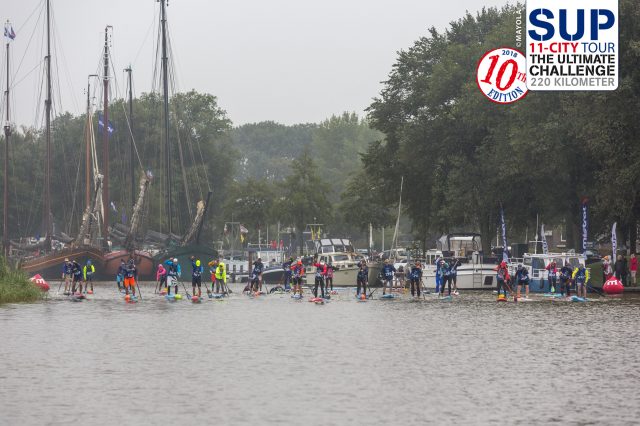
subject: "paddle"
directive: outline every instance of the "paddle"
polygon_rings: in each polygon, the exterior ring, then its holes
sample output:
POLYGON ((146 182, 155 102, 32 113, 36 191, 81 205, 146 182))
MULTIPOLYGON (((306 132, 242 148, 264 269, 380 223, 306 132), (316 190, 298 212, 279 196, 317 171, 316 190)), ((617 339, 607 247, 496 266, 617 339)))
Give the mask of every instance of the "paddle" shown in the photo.
POLYGON ((181 285, 182 285, 186 295, 187 295, 188 298, 191 298, 192 297, 189 292, 188 292, 186 287, 182 281, 180 279, 179 281, 181 285))
POLYGON ((138 290, 138 294, 141 301, 143 300, 142 294, 137 280, 136 281, 136 286, 138 290))
POLYGON ((586 287, 591 290, 598 294, 598 295, 602 297, 606 297, 604 293, 602 291, 595 288, 585 283, 586 287))
POLYGON ((59 294, 59 291, 63 283, 63 281, 60 281, 60 283, 57 290, 56 296, 60 295, 59 294))
POLYGON ((373 289, 368 296, 367 299, 370 299, 375 292, 377 291, 378 287, 377 287, 373 289))

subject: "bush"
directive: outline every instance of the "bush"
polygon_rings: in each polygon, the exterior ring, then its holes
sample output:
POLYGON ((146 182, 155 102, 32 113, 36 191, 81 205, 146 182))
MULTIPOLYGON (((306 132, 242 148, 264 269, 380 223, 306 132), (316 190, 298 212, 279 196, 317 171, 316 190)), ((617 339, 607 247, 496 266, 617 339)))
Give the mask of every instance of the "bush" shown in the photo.
POLYGON ((38 287, 31 283, 22 271, 12 270, 7 264, 4 258, 0 256, 0 304, 7 303, 34 302, 41 299, 44 294, 38 287))

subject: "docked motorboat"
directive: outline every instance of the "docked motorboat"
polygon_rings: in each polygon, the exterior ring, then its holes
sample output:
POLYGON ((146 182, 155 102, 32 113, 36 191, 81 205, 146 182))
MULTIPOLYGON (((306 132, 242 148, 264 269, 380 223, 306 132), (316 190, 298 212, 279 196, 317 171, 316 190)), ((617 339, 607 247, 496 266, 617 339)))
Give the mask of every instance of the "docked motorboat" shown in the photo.
MULTIPOLYGON (((522 258, 516 258, 510 259, 508 266, 510 275, 514 276, 518 265, 521 264, 528 269, 530 279, 529 284, 529 288, 531 292, 550 292, 549 277, 548 279, 549 271, 545 268, 555 261, 558 273, 564 265, 568 263, 572 270, 576 268, 581 264, 586 265, 586 257, 584 254, 566 253, 529 254, 525 253, 522 258)), ((557 288, 559 284, 559 278, 556 287, 557 288)))
POLYGON ((492 289, 495 285, 495 270, 496 264, 492 262, 485 262, 483 254, 481 235, 474 233, 457 233, 444 235, 437 241, 437 250, 429 252, 429 261, 423 267, 423 278, 428 289, 435 288, 436 284, 436 265, 440 252, 447 263, 457 259, 460 263, 457 269, 457 289, 492 289))

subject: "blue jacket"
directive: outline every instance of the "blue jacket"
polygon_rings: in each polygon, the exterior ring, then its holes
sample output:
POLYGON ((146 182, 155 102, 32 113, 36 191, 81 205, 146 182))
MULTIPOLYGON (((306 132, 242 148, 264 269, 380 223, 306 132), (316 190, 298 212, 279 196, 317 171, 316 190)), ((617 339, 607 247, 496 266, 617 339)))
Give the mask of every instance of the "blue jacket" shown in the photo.
POLYGON ((573 270, 568 266, 563 266, 563 267, 560 271, 560 276, 561 280, 568 280, 571 278, 573 270))
POLYGON ((62 270, 63 274, 67 275, 71 275, 73 272, 73 264, 70 262, 64 262, 63 265, 62 270))
POLYGON ((368 277, 369 271, 368 266, 365 265, 364 267, 360 268, 357 274, 357 279, 360 281, 368 281, 368 277))
POLYGON ((394 266, 390 264, 385 264, 382 268, 381 272, 383 277, 388 280, 394 279, 393 278, 394 274, 396 270, 394 266))
POLYGON ((132 264, 128 264, 126 267, 126 271, 125 276, 128 278, 136 278, 137 280, 137 270, 136 266, 132 264))
POLYGON ((264 269, 264 264, 260 262, 256 262, 253 266, 253 270, 252 275, 256 276, 256 277, 262 273, 264 269))
POLYGON ((181 275, 181 268, 179 262, 178 264, 174 264, 171 260, 167 260, 165 263, 167 271, 167 275, 171 277, 180 277, 181 275))
POLYGON ((456 259, 456 260, 453 261, 451 267, 450 265, 449 274, 452 277, 456 277, 457 275, 457 269, 460 264, 460 261, 456 259))
POLYGON ((412 266, 411 268, 410 275, 410 279, 415 280, 420 280, 422 276, 423 272, 422 269, 416 266, 412 266))
POLYGON ((523 269, 518 269, 516 272, 516 281, 519 283, 528 283, 529 281, 529 274, 527 269, 525 268, 521 268, 523 269))
POLYGON ((196 261, 191 260, 192 268, 192 277, 195 278, 201 277, 204 271, 204 269, 202 265, 198 266, 196 265, 196 261))

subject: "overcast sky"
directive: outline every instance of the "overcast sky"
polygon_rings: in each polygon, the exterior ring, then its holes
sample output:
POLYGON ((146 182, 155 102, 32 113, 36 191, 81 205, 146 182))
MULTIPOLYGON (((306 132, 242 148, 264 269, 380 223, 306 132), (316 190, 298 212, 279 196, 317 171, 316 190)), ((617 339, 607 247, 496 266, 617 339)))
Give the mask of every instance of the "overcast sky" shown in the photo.
MULTIPOLYGON (((503 6, 509 0, 366 0, 171 0, 167 11, 173 47, 177 81, 180 91, 193 89, 214 94, 235 125, 270 120, 288 124, 320 121, 335 113, 354 111, 361 114, 379 92, 396 58, 397 51, 408 48, 432 26, 442 29, 451 21, 463 16, 466 10, 473 13, 485 6, 503 6)), ((112 52, 119 95, 124 95, 124 69, 131 62, 134 72, 134 86, 137 94, 151 90, 154 64, 154 43, 159 5, 155 0, 52 0, 59 81, 54 98, 64 111, 83 112, 87 75, 96 72, 103 44, 105 25, 113 25, 112 52)), ((14 108, 12 122, 28 125, 41 125, 42 119, 36 115, 40 77, 38 65, 43 56, 43 17, 36 23, 45 0, 3 1, 0 19, 12 21, 17 37, 11 46, 14 108)), ((5 91, 5 50, 2 46, 2 87, 5 91)))

